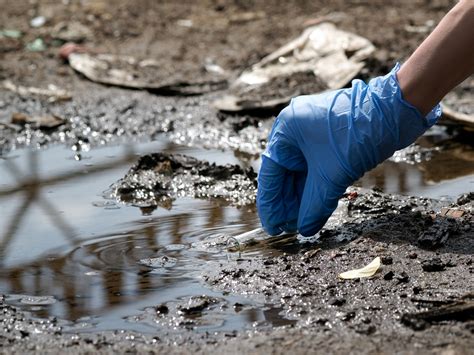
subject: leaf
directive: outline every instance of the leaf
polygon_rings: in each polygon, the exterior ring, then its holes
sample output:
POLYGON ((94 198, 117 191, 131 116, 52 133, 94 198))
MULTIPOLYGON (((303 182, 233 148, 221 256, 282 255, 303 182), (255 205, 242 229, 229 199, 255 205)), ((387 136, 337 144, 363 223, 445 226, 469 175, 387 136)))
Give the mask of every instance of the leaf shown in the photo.
POLYGON ((346 272, 344 272, 338 275, 340 279, 354 279, 359 278, 370 277, 374 275, 378 270, 379 269, 381 264, 381 260, 380 257, 376 257, 371 263, 362 268, 358 269, 351 270, 346 272))

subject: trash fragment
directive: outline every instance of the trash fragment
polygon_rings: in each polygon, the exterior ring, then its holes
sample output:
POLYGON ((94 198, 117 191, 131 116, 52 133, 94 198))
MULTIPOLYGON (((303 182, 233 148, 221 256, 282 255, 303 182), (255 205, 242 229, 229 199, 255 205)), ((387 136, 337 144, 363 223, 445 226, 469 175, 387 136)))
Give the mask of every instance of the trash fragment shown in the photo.
POLYGON ((65 123, 64 119, 58 116, 54 115, 28 116, 21 113, 14 113, 11 119, 11 123, 16 124, 22 125, 27 124, 31 124, 39 128, 55 128, 65 123))
POLYGON ((22 32, 18 30, 13 30, 3 29, 5 30, 0 30, 0 37, 10 38, 17 39, 21 37, 22 36, 22 32))
POLYGON ((42 27, 46 22, 46 18, 43 16, 39 16, 32 18, 30 22, 30 26, 35 28, 42 27))
POLYGON ((92 38, 93 34, 91 30, 87 27, 78 22, 59 22, 52 30, 51 34, 54 39, 58 39, 65 42, 82 42, 88 39, 92 38))
POLYGON ((38 52, 46 50, 46 46, 42 38, 36 38, 34 41, 27 44, 26 47, 27 50, 33 52, 38 52))
POLYGON ((380 257, 376 257, 373 261, 364 267, 359 269, 349 270, 351 271, 344 272, 338 275, 340 279, 349 279, 364 278, 373 276, 379 269, 381 265, 381 259, 380 257))
POLYGON ((176 70, 168 64, 152 59, 139 60, 135 58, 127 56, 120 56, 105 54, 78 53, 74 51, 68 55, 69 64, 72 68, 83 75, 90 80, 99 83, 135 89, 144 89, 152 92, 166 94, 195 95, 227 87, 227 81, 223 75, 215 72, 204 71, 200 74, 201 78, 195 80, 196 74, 176 72, 176 70))
POLYGON ((266 16, 265 12, 261 11, 256 11, 258 12, 247 12, 237 13, 229 17, 229 23, 234 24, 244 23, 248 22, 262 19, 266 17, 266 16))
POLYGON ((189 28, 193 27, 193 21, 189 19, 180 19, 176 22, 178 26, 189 28))
POLYGON ((428 20, 422 25, 417 25, 419 26, 413 25, 407 25, 404 27, 405 31, 409 32, 410 33, 427 33, 431 31, 434 27, 435 25, 435 21, 433 20, 428 20))
POLYGON ((32 87, 27 87, 14 84, 11 80, 6 80, 0 83, 0 87, 18 94, 23 97, 38 96, 47 98, 49 102, 63 101, 72 99, 72 94, 65 90, 61 89, 51 83, 46 89, 42 88, 32 87))
POLYGON ((229 89, 229 94, 214 102, 214 106, 221 111, 235 112, 239 111, 276 108, 288 102, 292 97, 303 94, 310 94, 343 87, 364 67, 364 60, 368 58, 375 49, 370 41, 355 34, 337 29, 333 23, 324 22, 306 29, 301 36, 290 42, 261 60, 261 61, 242 73, 229 89))

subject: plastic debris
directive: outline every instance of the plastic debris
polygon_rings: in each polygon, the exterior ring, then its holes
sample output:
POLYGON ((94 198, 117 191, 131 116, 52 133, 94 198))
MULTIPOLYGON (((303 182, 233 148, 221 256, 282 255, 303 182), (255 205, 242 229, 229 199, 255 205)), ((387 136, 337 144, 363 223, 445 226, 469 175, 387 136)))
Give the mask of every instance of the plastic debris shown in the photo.
POLYGON ((157 93, 170 94, 193 95, 199 94, 225 88, 227 85, 226 77, 216 72, 205 71, 205 73, 200 73, 201 78, 196 79, 189 73, 177 73, 173 67, 166 67, 166 64, 153 59, 147 59, 141 60, 127 56, 121 56, 106 54, 100 54, 80 53, 73 51, 67 55, 69 63, 72 68, 92 81, 104 84, 135 89, 143 89, 157 93))
POLYGON ((65 90, 61 89, 51 83, 46 89, 42 88, 32 87, 27 87, 15 84, 9 80, 6 80, 0 83, 0 87, 18 94, 23 97, 38 96, 47 98, 49 102, 63 101, 72 99, 72 94, 65 90))
POLYGON ((21 37, 22 36, 22 32, 18 30, 12 30, 14 29, 8 30, 10 29, 3 29, 5 30, 0 30, 0 37, 10 38, 17 39, 21 37))
POLYGON ((376 257, 373 261, 364 267, 359 269, 349 270, 351 271, 344 272, 338 275, 340 279, 350 279, 365 278, 373 276, 379 269, 381 265, 381 261, 380 257, 376 257))
POLYGON ((30 22, 30 26, 35 28, 42 27, 46 22, 46 18, 43 16, 39 16, 32 18, 30 22))
POLYGON ((301 36, 290 42, 264 58, 258 63, 242 73, 229 89, 229 94, 213 103, 218 110, 232 112, 239 111, 276 108, 289 102, 292 97, 304 94, 310 94, 343 87, 365 66, 364 62, 373 52, 375 48, 370 41, 355 34, 337 29, 335 25, 328 22, 324 22, 306 29, 301 36))
POLYGON ((46 50, 46 46, 42 38, 36 38, 34 41, 27 44, 26 47, 27 50, 33 52, 38 52, 46 50))
POLYGON ((55 128, 65 123, 65 120, 61 117, 54 115, 47 115, 29 116, 22 113, 13 113, 10 123, 23 125, 24 124, 31 124, 39 128, 55 128))

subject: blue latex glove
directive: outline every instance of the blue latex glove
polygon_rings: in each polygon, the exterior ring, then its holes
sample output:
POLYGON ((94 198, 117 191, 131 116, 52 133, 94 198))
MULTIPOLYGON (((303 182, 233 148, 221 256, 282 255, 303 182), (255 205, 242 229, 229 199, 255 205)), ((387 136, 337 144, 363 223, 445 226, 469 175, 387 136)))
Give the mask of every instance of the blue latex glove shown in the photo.
POLYGON ((278 116, 270 133, 267 147, 262 156, 262 163, 258 179, 257 209, 264 229, 271 235, 296 231, 305 236, 314 235, 321 229, 337 206, 338 200, 345 192, 347 187, 360 178, 364 173, 391 156, 394 152, 411 144, 431 126, 436 123, 441 114, 439 104, 425 117, 413 106, 403 99, 396 75, 399 68, 399 64, 386 76, 375 78, 368 85, 359 80, 352 81, 352 88, 305 96, 296 97, 278 116))

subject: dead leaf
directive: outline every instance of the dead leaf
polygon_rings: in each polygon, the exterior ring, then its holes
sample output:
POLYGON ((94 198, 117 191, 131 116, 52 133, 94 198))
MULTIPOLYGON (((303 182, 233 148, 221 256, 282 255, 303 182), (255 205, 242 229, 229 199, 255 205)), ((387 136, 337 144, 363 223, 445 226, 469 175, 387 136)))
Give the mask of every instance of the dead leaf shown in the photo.
POLYGON ((358 269, 351 270, 346 272, 344 272, 338 275, 340 279, 354 279, 359 278, 370 277, 374 275, 379 269, 381 264, 381 260, 380 257, 376 257, 371 263, 362 268, 358 269))
POLYGON ((22 113, 12 113, 11 123, 20 125, 27 124, 32 124, 40 128, 55 128, 65 123, 65 120, 61 117, 55 115, 33 116, 28 116, 22 113))

